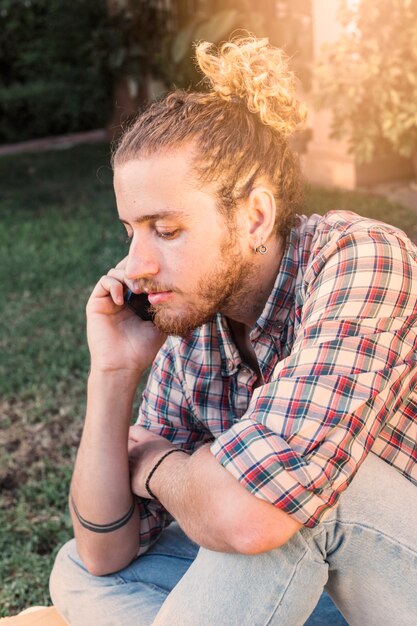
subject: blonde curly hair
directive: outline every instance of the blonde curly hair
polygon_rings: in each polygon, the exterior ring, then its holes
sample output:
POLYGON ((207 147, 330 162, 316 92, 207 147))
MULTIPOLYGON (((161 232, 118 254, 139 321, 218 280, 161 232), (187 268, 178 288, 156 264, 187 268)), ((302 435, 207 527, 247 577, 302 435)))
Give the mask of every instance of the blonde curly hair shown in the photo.
POLYGON ((287 59, 283 51, 268 45, 268 39, 242 38, 234 41, 223 43, 217 55, 213 50, 213 46, 206 41, 197 45, 196 50, 197 62, 214 92, 226 101, 242 99, 251 113, 258 114, 264 124, 272 127, 282 136, 288 137, 301 126, 305 119, 306 111, 295 98, 295 79, 288 67, 287 59))
POLYGON ((276 225, 276 233, 285 237, 294 223, 295 214, 300 202, 300 177, 298 159, 288 145, 288 138, 303 125, 306 113, 296 98, 295 80, 283 51, 270 45, 266 38, 241 37, 225 43, 218 49, 206 41, 196 45, 196 59, 209 87, 208 92, 190 92, 176 90, 146 109, 120 139, 112 157, 113 167, 135 158, 144 158, 194 141, 197 149, 193 165, 198 176, 205 182, 216 183, 219 209, 232 218, 239 202, 247 198, 251 190, 258 180, 266 181, 272 186, 278 207, 276 225))

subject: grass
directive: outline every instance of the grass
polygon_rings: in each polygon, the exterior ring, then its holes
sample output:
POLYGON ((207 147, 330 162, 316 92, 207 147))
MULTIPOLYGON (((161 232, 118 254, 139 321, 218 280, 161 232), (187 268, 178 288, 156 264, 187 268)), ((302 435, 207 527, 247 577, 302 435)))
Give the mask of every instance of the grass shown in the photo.
POLYGON ((305 192, 304 207, 303 212, 308 214, 313 213, 323 214, 333 209, 352 211, 369 218, 379 220, 398 227, 407 233, 413 241, 417 241, 417 212, 409 209, 400 204, 391 202, 380 196, 363 192, 325 189, 311 187, 307 187, 305 192))
MULTIPOLYGON (((0 159, 0 178, 2 182, 0 205, 0 408, 0 443, 3 452, 0 461, 0 617, 12 614, 29 605, 49 603, 48 576, 58 547, 71 536, 71 526, 66 504, 68 487, 81 428, 85 402, 85 382, 89 366, 85 335, 84 309, 87 298, 98 277, 125 254, 124 235, 117 219, 111 183, 108 145, 93 145, 51 152, 4 157, 0 159)), ((324 212, 331 209, 342 208, 396 224, 414 236, 417 232, 417 215, 402 207, 369 195, 309 188, 306 192, 304 212, 324 212)))
POLYGON ((58 546, 72 535, 66 505, 67 491, 84 412, 85 381, 88 370, 88 354, 85 339, 84 309, 89 292, 99 276, 124 255, 124 238, 117 218, 112 188, 108 145, 78 147, 64 151, 14 156, 0 159, 0 177, 2 181, 0 244, 1 287, 0 292, 0 434, 3 453, 0 462, 1 507, 0 512, 0 616, 8 615, 30 604, 48 603, 48 575, 58 546))

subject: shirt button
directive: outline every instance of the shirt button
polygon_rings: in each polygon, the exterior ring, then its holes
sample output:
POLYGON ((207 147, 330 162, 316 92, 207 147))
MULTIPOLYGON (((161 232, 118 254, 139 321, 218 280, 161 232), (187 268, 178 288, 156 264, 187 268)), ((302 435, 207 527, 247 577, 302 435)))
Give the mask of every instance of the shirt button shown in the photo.
POLYGON ((284 328, 284 324, 280 321, 275 321, 273 325, 275 330, 279 332, 281 332, 283 329, 284 328))
POLYGON ((229 359, 227 361, 227 367, 228 371, 232 371, 234 366, 233 360, 229 359))

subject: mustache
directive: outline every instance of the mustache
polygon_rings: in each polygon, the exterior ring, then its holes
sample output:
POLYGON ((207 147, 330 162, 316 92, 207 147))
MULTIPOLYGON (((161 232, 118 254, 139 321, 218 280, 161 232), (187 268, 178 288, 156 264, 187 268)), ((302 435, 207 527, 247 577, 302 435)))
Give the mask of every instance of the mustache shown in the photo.
POLYGON ((133 281, 134 289, 143 292, 154 293, 170 291, 176 291, 174 287, 169 285, 165 285, 161 283, 142 280, 133 281))

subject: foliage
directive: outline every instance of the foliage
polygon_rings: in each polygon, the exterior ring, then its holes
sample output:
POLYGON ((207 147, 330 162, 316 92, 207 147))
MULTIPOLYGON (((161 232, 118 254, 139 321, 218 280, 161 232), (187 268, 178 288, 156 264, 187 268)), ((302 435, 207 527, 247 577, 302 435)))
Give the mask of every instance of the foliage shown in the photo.
POLYGON ((150 76, 163 78, 166 83, 184 87, 197 86, 201 78, 194 66, 193 43, 201 39, 218 42, 241 30, 253 32, 256 36, 268 36, 271 42, 286 48, 293 61, 293 68, 306 86, 309 80, 311 51, 310 0, 259 0, 256 7, 248 0, 174 0, 168 3, 160 0, 120 0, 91 2, 84 0, 0 0, 0 143, 102 127, 110 117, 113 86, 115 81, 126 78, 131 98, 137 101, 147 96, 150 76))
POLYGON ((105 0, 94 2, 78 0, 1 0, 0 7, 0 136, 0 142, 15 141, 52 134, 102 127, 110 114, 111 74, 107 59, 107 52, 112 32, 106 9, 105 0))
POLYGON ((109 53, 108 66, 113 75, 118 77, 125 76, 129 78, 132 98, 136 96, 139 87, 143 85, 149 75, 156 77, 161 76, 165 61, 163 43, 171 13, 167 6, 158 0, 121 0, 113 11, 109 21, 111 28, 111 41, 109 47, 109 53))
POLYGON ((406 157, 415 154, 417 150, 417 0, 365 0, 352 4, 344 0, 340 14, 340 19, 344 30, 336 42, 325 47, 316 71, 317 85, 317 100, 319 105, 329 107, 333 113, 332 136, 338 139, 347 137, 351 150, 361 162, 369 161, 383 152, 392 151, 406 157))
POLYGON ((165 73, 167 80, 181 86, 198 85, 201 78, 193 64, 193 45, 202 39, 217 44, 239 33, 248 32, 258 37, 268 37, 271 43, 283 47, 292 58, 294 70, 306 87, 309 83, 310 75, 309 61, 311 57, 310 0, 283 1, 261 0, 255 4, 249 0, 227 0, 220 2, 213 0, 201 0, 197 3, 197 10, 191 14, 184 12, 183 20, 168 41, 168 62, 165 73))
MULTIPOLYGON (((70 477, 85 408, 85 384, 89 362, 85 336, 85 303, 97 278, 125 254, 125 236, 117 218, 112 188, 108 145, 93 145, 57 151, 0 157, 0 177, 2 184, 0 203, 0 448, 0 618, 34 604, 49 603, 48 579, 56 551, 72 534, 66 503, 70 477)), ((339 207, 392 222, 409 232, 416 228, 417 215, 385 200, 364 194, 307 189, 304 211, 322 212, 339 207)))

